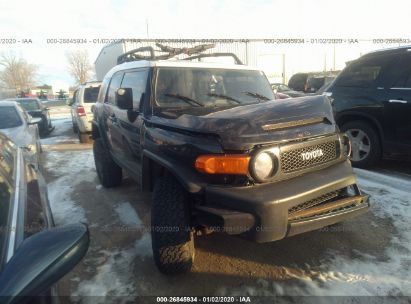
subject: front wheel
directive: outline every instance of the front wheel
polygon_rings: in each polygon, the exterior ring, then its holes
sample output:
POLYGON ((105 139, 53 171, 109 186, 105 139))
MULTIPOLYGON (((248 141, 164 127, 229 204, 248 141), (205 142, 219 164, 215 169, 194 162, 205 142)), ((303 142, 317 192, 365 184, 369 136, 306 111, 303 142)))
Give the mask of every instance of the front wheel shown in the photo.
POLYGON ((342 125, 341 130, 345 132, 350 139, 352 148, 351 157, 352 164, 356 167, 365 168, 369 167, 373 165, 380 160, 382 154, 380 140, 378 135, 376 131, 372 126, 365 122, 361 121, 352 121, 342 125))
POLYGON ((194 243, 193 234, 190 228, 189 195, 173 176, 165 176, 158 179, 154 187, 152 204, 151 219, 152 230, 151 230, 153 254, 155 262, 161 273, 168 274, 178 274, 190 271, 194 258, 194 243))

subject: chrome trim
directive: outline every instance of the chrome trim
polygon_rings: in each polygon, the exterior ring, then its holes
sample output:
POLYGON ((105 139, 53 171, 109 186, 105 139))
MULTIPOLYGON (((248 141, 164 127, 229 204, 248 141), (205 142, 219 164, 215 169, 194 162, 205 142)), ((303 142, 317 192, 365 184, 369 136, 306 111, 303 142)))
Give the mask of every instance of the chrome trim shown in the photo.
POLYGON ((409 87, 393 87, 389 89, 393 90, 411 90, 411 88, 409 87))
POLYGON ((275 130, 284 129, 302 126, 314 124, 322 123, 327 119, 324 117, 316 117, 312 118, 299 120, 296 120, 271 124, 263 125, 262 128, 263 130, 268 131, 275 130))
POLYGON ((405 100, 390 99, 389 102, 392 103, 397 103, 405 104, 409 103, 405 100))
POLYGON ((8 262, 14 254, 15 245, 16 241, 16 236, 17 222, 19 202, 20 194, 21 168, 22 156, 20 148, 18 148, 17 151, 16 172, 14 198, 14 203, 13 207, 12 220, 11 224, 10 231, 8 246, 6 258, 6 262, 8 262))

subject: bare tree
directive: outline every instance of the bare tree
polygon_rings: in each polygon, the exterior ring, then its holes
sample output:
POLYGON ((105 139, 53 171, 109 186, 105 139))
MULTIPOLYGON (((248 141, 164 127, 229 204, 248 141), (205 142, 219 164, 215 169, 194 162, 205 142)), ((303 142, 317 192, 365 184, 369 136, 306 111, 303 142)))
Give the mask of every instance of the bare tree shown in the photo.
POLYGON ((68 52, 67 52, 66 56, 68 61, 69 67, 68 65, 69 72, 74 79, 77 85, 85 82, 89 80, 92 71, 92 67, 89 61, 89 56, 87 50, 77 50, 68 52))
POLYGON ((28 63, 24 58, 18 57, 13 53, 0 53, 0 67, 2 67, 0 74, 0 84, 3 88, 15 90, 15 93, 25 92, 29 91, 31 87, 35 84, 37 73, 37 66, 28 63))

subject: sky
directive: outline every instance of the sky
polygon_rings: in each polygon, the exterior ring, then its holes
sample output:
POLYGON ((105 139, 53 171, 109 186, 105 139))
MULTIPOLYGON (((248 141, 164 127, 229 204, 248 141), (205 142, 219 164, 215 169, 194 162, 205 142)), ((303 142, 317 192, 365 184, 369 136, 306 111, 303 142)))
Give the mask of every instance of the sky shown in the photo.
POLYGON ((12 51, 23 57, 29 62, 37 65, 39 74, 38 79, 39 83, 49 83, 54 87, 71 85, 73 81, 67 72, 66 51, 74 49, 87 49, 92 63, 104 45, 89 43, 80 45, 70 44, 48 44, 47 39, 58 38, 83 38, 87 39, 102 38, 161 38, 165 39, 204 38, 351 38, 363 39, 384 38, 411 38, 409 23, 411 12, 407 0, 384 1, 380 0, 346 0, 342 1, 306 0, 269 1, 265 0, 248 1, 240 0, 235 1, 223 0, 196 1, 192 0, 170 1, 161 0, 145 1, 120 0, 116 1, 104 0, 83 1, 78 0, 62 1, 40 0, 35 1, 9 0, 0 0, 0 39, 11 38, 19 40, 30 39, 32 43, 0 44, 0 51, 12 51))

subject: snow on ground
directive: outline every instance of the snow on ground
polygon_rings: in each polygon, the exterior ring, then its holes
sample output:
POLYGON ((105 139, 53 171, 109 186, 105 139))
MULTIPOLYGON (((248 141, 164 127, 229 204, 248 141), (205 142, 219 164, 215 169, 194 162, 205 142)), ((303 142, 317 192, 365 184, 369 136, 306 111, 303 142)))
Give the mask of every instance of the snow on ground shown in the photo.
POLYGON ((137 227, 142 225, 142 221, 141 220, 138 216, 135 210, 131 205, 129 202, 123 202, 116 205, 114 209, 117 214, 118 215, 120 220, 124 225, 133 227, 137 227))
POLYGON ((52 123, 55 128, 49 135, 49 136, 40 140, 42 145, 44 146, 57 144, 61 143, 76 142, 76 138, 75 140, 72 136, 64 135, 60 135, 67 133, 67 131, 71 129, 72 128, 72 124, 71 117, 66 114, 65 114, 60 117, 57 118, 53 116, 52 121, 52 123))
MULTIPOLYGON (((100 258, 102 261, 96 270, 96 274, 89 280, 82 281, 76 290, 71 294, 71 299, 74 303, 81 299, 81 303, 107 303, 107 297, 122 296, 136 294, 133 275, 133 262, 136 256, 136 252, 133 247, 129 249, 119 249, 111 251, 103 250, 99 251, 97 254, 90 257, 92 264, 95 264, 95 260, 100 258)), ((117 298, 116 297, 115 302, 121 301, 126 299, 117 298)))
POLYGON ((48 152, 47 160, 45 167, 48 172, 58 177, 48 184, 48 193, 52 211, 57 225, 61 225, 79 222, 87 222, 84 209, 79 204, 72 200, 73 189, 79 184, 86 181, 93 181, 95 177, 95 172, 94 168, 92 151, 86 150, 84 151, 72 151, 60 152, 52 151, 48 152))
POLYGON ((131 302, 126 296, 133 296, 137 295, 135 284, 134 267, 134 262, 137 257, 144 261, 146 257, 151 257, 151 237, 149 233, 145 233, 142 238, 136 241, 133 247, 119 249, 115 249, 111 251, 105 250, 101 250, 94 254, 88 256, 89 261, 84 261, 93 265, 98 264, 95 275, 90 280, 83 280, 76 290, 72 294, 70 299, 74 302, 80 301, 83 303, 107 303, 108 297, 121 296, 127 298, 115 298, 115 303, 122 302, 131 302), (90 298, 90 296, 98 296, 98 298, 90 298))
MULTIPOLYGON (((384 261, 377 261, 376 257, 358 252, 362 259, 353 259, 345 256, 341 256, 338 252, 327 250, 328 257, 322 261, 321 266, 314 269, 308 265, 304 275, 296 275, 286 270, 288 278, 292 281, 282 282, 270 282, 260 279, 256 286, 239 289, 230 289, 222 288, 217 292, 222 295, 286 295, 290 296, 307 295, 334 296, 373 296, 377 295, 384 296, 411 296, 411 212, 410 207, 411 179, 386 175, 364 170, 357 169, 356 172, 359 185, 364 192, 370 195, 371 211, 375 217, 383 219, 391 218, 397 232, 391 240, 390 246, 384 252, 388 259, 384 261)), ((376 227, 379 223, 371 223, 376 227)), ((370 237, 378 237, 378 235, 370 235, 370 237)), ((329 301, 324 297, 323 302, 329 301)), ((322 302, 321 297, 317 301, 322 302)))

